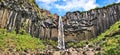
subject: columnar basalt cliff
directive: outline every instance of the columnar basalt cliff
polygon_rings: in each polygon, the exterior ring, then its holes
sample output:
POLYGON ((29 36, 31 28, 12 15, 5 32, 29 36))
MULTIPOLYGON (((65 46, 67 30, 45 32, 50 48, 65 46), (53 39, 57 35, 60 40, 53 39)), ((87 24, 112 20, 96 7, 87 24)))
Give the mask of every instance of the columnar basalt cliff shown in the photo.
MULTIPOLYGON (((53 15, 48 11, 43 9, 39 9, 37 5, 35 4, 34 0, 23 0, 25 1, 19 0, 0 0, 0 28, 6 28, 8 31, 15 30, 17 34, 18 33, 24 34, 24 30, 28 33, 32 35, 33 36, 43 39, 52 39, 57 40, 58 32, 57 28, 58 26, 58 15, 53 15)), ((63 17, 65 38, 66 41, 79 41, 83 39, 87 39, 95 37, 106 30, 107 29, 113 24, 120 19, 120 4, 115 4, 113 5, 101 8, 95 9, 89 10, 91 11, 81 12, 78 11, 74 12, 66 12, 68 13, 64 16, 63 17)))
POLYGON ((53 15, 48 11, 43 9, 39 9, 37 5, 35 4, 34 0, 0 0, 0 28, 5 28, 9 31, 14 30, 16 30, 16 33, 21 33, 21 35, 24 31, 24 30, 33 36, 41 38, 45 38, 49 37, 49 38, 53 37, 57 37, 57 20, 58 16, 56 15, 57 14, 53 15), (54 31, 54 35, 53 33, 54 31))
POLYGON ((66 38, 65 39, 74 41, 77 40, 87 39, 92 38, 97 36, 103 32, 107 29, 111 27, 110 26, 116 22, 116 21, 120 20, 120 4, 114 4, 110 5, 106 6, 107 7, 93 9, 85 12, 78 12, 80 11, 73 12, 69 12, 64 16, 64 20, 65 36, 66 38))

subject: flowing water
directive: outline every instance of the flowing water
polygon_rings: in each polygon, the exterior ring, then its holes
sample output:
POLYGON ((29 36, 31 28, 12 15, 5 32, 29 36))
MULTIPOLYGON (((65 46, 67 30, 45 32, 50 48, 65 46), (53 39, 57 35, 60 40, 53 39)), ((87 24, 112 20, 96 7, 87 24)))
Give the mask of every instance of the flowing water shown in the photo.
POLYGON ((60 49, 65 49, 65 45, 64 38, 64 31, 63 24, 61 16, 59 17, 58 30, 58 46, 56 46, 60 49))

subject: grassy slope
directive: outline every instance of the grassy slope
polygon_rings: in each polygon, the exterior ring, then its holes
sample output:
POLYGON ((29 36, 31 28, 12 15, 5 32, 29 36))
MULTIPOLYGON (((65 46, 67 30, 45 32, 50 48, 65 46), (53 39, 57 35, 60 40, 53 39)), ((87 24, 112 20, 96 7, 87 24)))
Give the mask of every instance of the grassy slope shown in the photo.
POLYGON ((89 42, 90 45, 94 45, 96 43, 104 49, 103 52, 103 54, 108 55, 116 55, 120 54, 120 50, 119 52, 120 48, 120 32, 118 31, 120 31, 119 25, 120 27, 120 21, 117 22, 110 27, 111 28, 107 30, 100 35, 95 38, 87 40, 80 41, 79 43, 68 43, 67 46, 71 47, 69 46, 76 47, 81 47, 87 45, 84 43, 89 42), (118 34, 117 32, 118 32, 119 32, 118 34))
POLYGON ((107 30, 96 38, 94 38, 88 41, 91 43, 89 44, 98 43, 99 46, 103 47, 104 50, 103 51, 104 54, 107 55, 119 55, 120 53, 119 49, 120 51, 120 33, 117 33, 119 34, 116 33, 120 31, 119 25, 120 27, 120 21, 117 22, 113 25, 110 27, 111 28, 107 30), (103 41, 103 39, 104 39, 104 40, 103 41))
POLYGON ((32 37, 29 35, 25 33, 23 34, 15 34, 15 32, 14 31, 10 32, 8 32, 4 29, 0 29, 0 49, 3 50, 7 49, 8 47, 8 49, 11 48, 15 50, 22 51, 23 50, 27 50, 28 49, 33 50, 37 49, 42 50, 45 48, 43 44, 39 39, 32 37))

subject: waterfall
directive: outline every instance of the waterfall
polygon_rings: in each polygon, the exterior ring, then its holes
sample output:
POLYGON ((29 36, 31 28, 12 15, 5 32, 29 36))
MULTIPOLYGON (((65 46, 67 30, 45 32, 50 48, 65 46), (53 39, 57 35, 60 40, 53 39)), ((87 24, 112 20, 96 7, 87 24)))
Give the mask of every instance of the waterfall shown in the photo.
POLYGON ((65 45, 64 38, 64 31, 63 24, 61 16, 59 17, 58 30, 58 46, 56 46, 60 49, 65 49, 65 45))

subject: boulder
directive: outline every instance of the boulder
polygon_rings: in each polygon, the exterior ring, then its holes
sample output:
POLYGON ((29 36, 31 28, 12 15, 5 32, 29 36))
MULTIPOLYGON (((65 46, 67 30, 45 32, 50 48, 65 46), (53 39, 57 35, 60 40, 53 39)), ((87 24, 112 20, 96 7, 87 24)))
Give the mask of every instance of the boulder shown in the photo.
POLYGON ((61 52, 59 51, 55 51, 54 50, 53 55, 61 55, 61 52))

